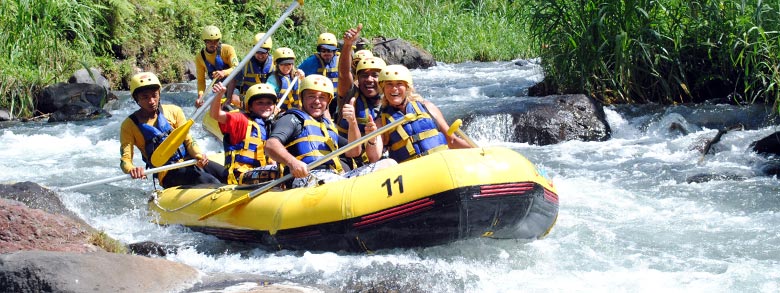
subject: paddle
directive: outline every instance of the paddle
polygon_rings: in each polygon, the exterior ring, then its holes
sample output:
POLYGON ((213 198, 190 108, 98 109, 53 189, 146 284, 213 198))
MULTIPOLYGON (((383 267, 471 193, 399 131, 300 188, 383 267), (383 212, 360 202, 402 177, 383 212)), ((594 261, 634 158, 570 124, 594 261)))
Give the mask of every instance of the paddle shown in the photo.
POLYGON ((462 120, 460 119, 456 119, 452 124, 447 132, 448 137, 449 136, 453 135, 453 133, 455 133, 460 137, 466 141, 471 147, 477 148, 478 146, 475 142, 464 133, 460 128, 462 124, 462 120))
MULTIPOLYGON (((350 143, 307 165, 307 170, 311 170, 336 157, 350 150, 355 147, 364 143, 371 139, 388 131, 413 118, 414 118, 414 114, 406 114, 403 119, 399 119, 372 132, 350 143)), ((221 206, 214 210, 201 216, 198 220, 204 220, 212 216, 223 212, 236 206, 247 202, 259 195, 288 180, 292 178, 293 174, 288 174, 273 181, 267 185, 252 192, 242 196, 226 204, 221 206)))
MULTIPOLYGON (((289 83, 288 88, 284 95, 282 96, 277 104, 275 109, 277 109, 278 110, 284 102, 287 97, 293 89, 293 87, 298 80, 298 76, 296 75, 293 80, 289 83)), ((270 117, 273 118, 273 117, 274 116, 270 117)))
MULTIPOLYGON (((202 113, 208 109, 215 95, 212 91, 207 91, 208 93, 204 103, 200 108, 199 107, 185 124, 174 129, 169 135, 155 150, 152 155, 151 160, 152 165, 157 166, 164 165, 183 142, 188 134, 190 129, 194 122, 202 113)), ((254 54, 262 45, 277 29, 292 12, 299 6, 303 5, 304 0, 295 0, 265 34, 255 45, 232 72, 224 79, 223 84, 227 84, 233 80, 240 70, 241 71, 254 55, 254 54)))
MULTIPOLYGON (((75 185, 62 188, 59 188, 60 191, 64 191, 82 188, 101 184, 106 183, 128 179, 132 178, 130 174, 123 174, 125 175, 114 176, 116 177, 107 178, 91 182, 75 185)), ((197 159, 193 159, 185 161, 160 167, 149 169, 144 171, 145 175, 149 176, 156 173, 173 169, 194 165, 197 163, 197 159)))

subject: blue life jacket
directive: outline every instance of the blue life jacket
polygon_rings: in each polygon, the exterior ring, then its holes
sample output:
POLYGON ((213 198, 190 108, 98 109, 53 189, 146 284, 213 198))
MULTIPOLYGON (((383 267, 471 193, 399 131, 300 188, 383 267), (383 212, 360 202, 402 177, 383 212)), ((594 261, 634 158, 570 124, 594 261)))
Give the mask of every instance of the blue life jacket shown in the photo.
POLYGON ((215 64, 210 63, 207 59, 205 55, 205 49, 201 49, 201 55, 205 65, 206 65, 207 71, 207 76, 209 77, 213 76, 213 72, 218 70, 222 70, 226 69, 226 65, 222 59, 221 56, 221 44, 216 48, 215 64))
MULTIPOLYGON (((160 105, 158 109, 158 114, 156 122, 154 126, 149 125, 145 123, 141 123, 136 116, 131 114, 129 117, 136 125, 138 127, 144 138, 146 155, 141 157, 145 163, 147 168, 153 167, 150 161, 153 153, 174 129, 165 117, 162 110, 162 105, 160 105)), ((187 157, 189 155, 183 142, 165 164, 175 163, 187 157)))
POLYGON ((250 86, 260 83, 265 83, 272 72, 272 58, 269 56, 266 61, 266 62, 262 64, 254 58, 250 58, 251 62, 244 67, 242 85, 240 89, 240 92, 243 96, 250 86))
MULTIPOLYGON (((358 126, 361 134, 365 134, 365 125, 370 121, 372 121, 379 116, 378 100, 376 107, 372 107, 369 100, 376 100, 382 97, 378 95, 373 99, 367 98, 358 90, 356 90, 354 95, 355 99, 355 115, 357 119, 358 126)), ((346 119, 339 117, 342 115, 339 113, 337 129, 340 135, 347 137, 348 134, 349 124, 346 119)), ((348 102, 349 98, 345 101, 348 102)))
MULTIPOLYGON (((292 108, 302 108, 302 103, 300 99, 298 91, 299 87, 300 81, 296 81, 296 83, 292 87, 292 93, 288 94, 284 102, 281 107, 282 112, 292 108)), ((290 90, 290 84, 292 80, 289 76, 275 75, 277 79, 279 86, 278 98, 282 98, 287 91, 290 90)))
POLYGON ((318 60, 320 65, 318 69, 317 68, 317 73, 326 77, 330 79, 333 83, 334 91, 338 88, 338 65, 339 55, 335 55, 331 60, 331 62, 326 64, 319 54, 315 54, 318 60))
POLYGON ((223 141, 223 145, 225 153, 225 165, 227 184, 243 184, 243 177, 240 175, 252 169, 264 166, 268 164, 268 159, 264 152, 264 146, 269 134, 269 124, 261 118, 257 117, 251 118, 248 114, 244 113, 247 118, 248 123, 244 139, 235 144, 231 145, 229 135, 225 135, 223 141))
MULTIPOLYGON (((389 140, 386 144, 389 145, 389 157, 400 163, 415 158, 448 148, 446 136, 438 130, 436 123, 428 111, 422 103, 417 101, 407 102, 406 109, 406 113, 413 113, 418 115, 413 120, 405 123, 390 133, 389 140)), ((382 115, 382 119, 385 125, 389 124, 396 120, 404 118, 405 113, 392 107, 388 106, 383 109, 382 115)))
MULTIPOLYGON (((338 149, 338 134, 333 124, 329 119, 323 118, 321 123, 302 110, 296 109, 290 109, 285 112, 285 115, 290 114, 295 115, 303 121, 303 125, 301 133, 294 139, 285 145, 286 149, 297 159, 307 164, 311 163, 338 149)), ((330 161, 322 165, 335 170, 341 174, 343 170, 337 156, 330 161)))

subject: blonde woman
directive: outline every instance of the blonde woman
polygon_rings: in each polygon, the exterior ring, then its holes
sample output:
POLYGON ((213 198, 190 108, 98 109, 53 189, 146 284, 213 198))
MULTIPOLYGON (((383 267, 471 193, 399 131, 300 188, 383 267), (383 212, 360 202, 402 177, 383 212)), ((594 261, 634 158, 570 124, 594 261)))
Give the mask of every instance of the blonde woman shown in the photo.
POLYGON ((449 127, 438 107, 415 92, 410 71, 402 65, 388 65, 380 72, 379 85, 383 94, 379 120, 365 126, 367 133, 401 118, 408 113, 413 113, 417 115, 415 119, 403 124, 395 130, 377 137, 374 141, 369 140, 366 152, 371 162, 378 161, 385 147, 388 151, 389 157, 400 163, 438 151, 450 148, 470 148, 468 142, 454 135, 448 136, 449 127))

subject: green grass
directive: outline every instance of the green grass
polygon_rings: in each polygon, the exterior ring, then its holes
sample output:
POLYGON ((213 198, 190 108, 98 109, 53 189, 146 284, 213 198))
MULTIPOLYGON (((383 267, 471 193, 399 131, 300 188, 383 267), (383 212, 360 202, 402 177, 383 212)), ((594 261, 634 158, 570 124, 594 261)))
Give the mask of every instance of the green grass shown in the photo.
POLYGON ((586 92, 606 103, 631 103, 640 102, 673 103, 698 102, 713 98, 727 98, 737 103, 777 103, 780 93, 778 68, 780 49, 780 3, 769 1, 747 0, 742 1, 632 0, 539 0, 529 3, 530 32, 542 58, 547 81, 561 92, 572 93, 586 92))
MULTIPOLYGON (((8 0, 0 2, 0 30, 7 33, 0 36, 0 107, 11 108, 15 117, 34 117, 35 96, 43 86, 66 80, 73 71, 86 65, 101 67, 115 89, 125 88, 134 68, 156 72, 163 82, 180 81, 184 71, 184 61, 191 60, 203 45, 198 35, 204 25, 217 25, 223 31, 223 42, 235 46, 242 58, 253 45, 252 40, 255 33, 269 29, 291 2, 266 0, 162 0, 8 0)), ((313 53, 318 33, 329 31, 340 37, 343 31, 360 23, 364 24, 363 36, 369 38, 380 36, 405 39, 431 52, 437 60, 445 62, 504 60, 531 56, 525 25, 516 15, 517 5, 498 0, 444 1, 429 0, 413 1, 305 1, 273 36, 275 47, 290 46, 301 59, 313 53)))

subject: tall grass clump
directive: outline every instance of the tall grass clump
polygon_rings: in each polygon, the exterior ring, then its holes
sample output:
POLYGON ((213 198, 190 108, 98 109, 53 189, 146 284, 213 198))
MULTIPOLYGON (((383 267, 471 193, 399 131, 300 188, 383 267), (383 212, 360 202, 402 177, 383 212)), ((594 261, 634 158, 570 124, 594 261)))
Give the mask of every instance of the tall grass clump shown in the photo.
POLYGON ((0 0, 0 32, 0 85, 0 107, 10 109, 13 116, 27 117, 32 116, 35 105, 34 95, 44 86, 56 81, 65 68, 72 68, 83 52, 90 52, 101 32, 92 25, 94 18, 101 17, 99 11, 81 1, 71 0, 0 0))
POLYGON ((751 103, 758 102, 775 103, 780 95, 780 75, 778 69, 780 46, 780 5, 757 0, 731 1, 632 0, 538 0, 529 4, 529 29, 535 45, 539 50, 548 83, 553 85, 561 92, 586 92, 606 103, 623 103, 646 102, 669 103, 698 102, 713 98, 728 98, 737 103, 751 103))

